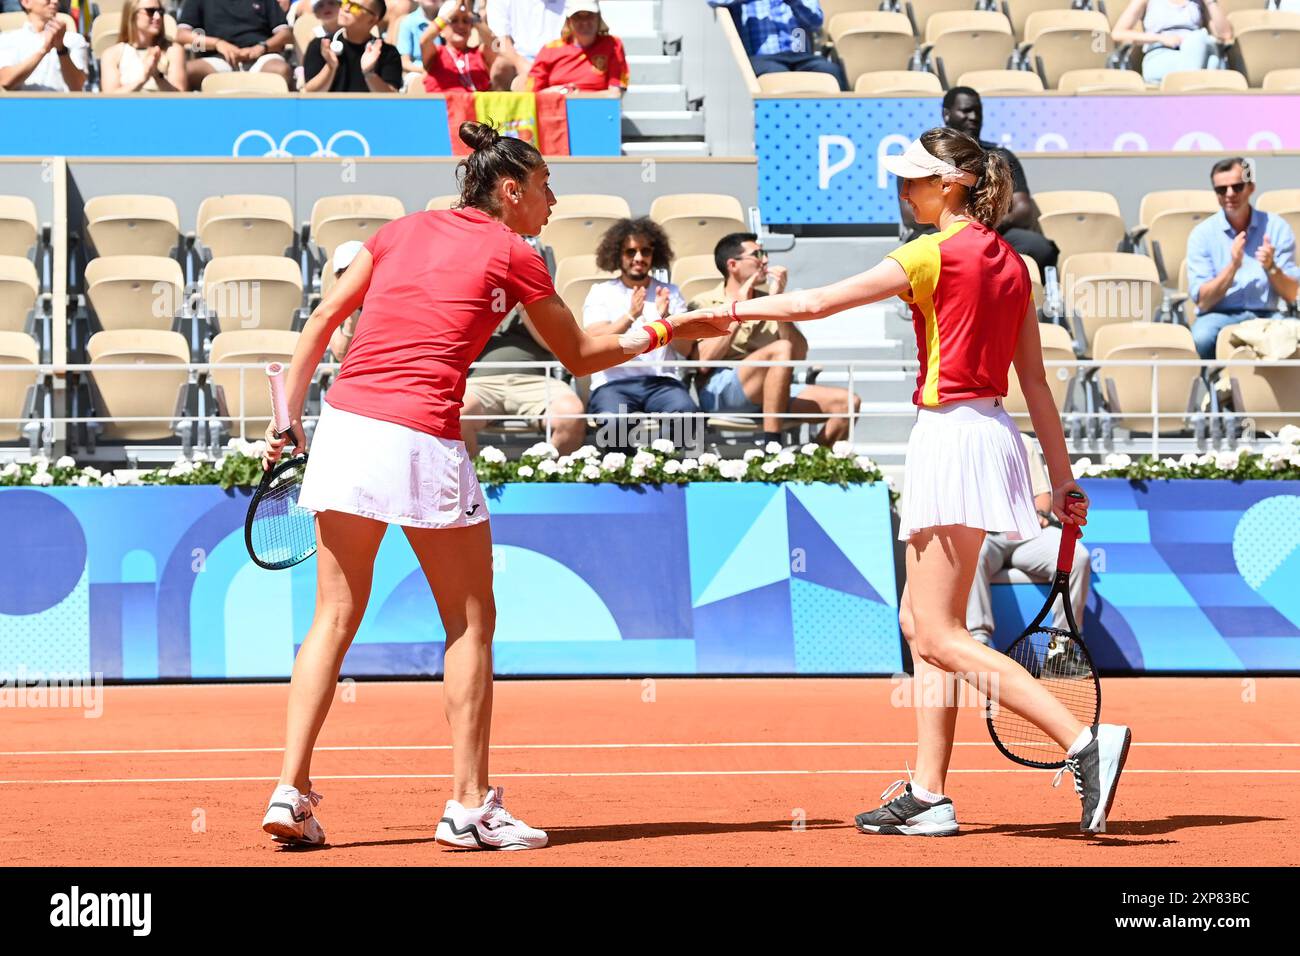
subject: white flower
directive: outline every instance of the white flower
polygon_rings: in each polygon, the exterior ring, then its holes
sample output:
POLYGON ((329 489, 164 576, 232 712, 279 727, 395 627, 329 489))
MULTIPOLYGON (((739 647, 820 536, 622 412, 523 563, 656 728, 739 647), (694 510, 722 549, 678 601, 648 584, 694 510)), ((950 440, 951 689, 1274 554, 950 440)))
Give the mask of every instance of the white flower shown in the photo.
POLYGON ((1283 426, 1278 434, 1277 438, 1282 445, 1300 446, 1300 426, 1290 424, 1283 426))
POLYGON ((832 447, 832 455, 837 458, 848 458, 852 456, 853 452, 853 448, 851 443, 847 441, 842 440, 834 443, 832 447))
POLYGON ((1172 458, 1166 458, 1161 461, 1162 466, 1168 469, 1173 469, 1178 467, 1178 462, 1172 458))
POLYGON ((673 442, 665 438, 657 438, 651 444, 651 450, 664 454, 671 454, 675 449, 673 442))
POLYGON ((556 461, 557 467, 562 470, 568 469, 573 463, 573 457, 568 455, 562 455, 556 461))
POLYGON ((811 456, 815 455, 819 447, 817 444, 810 442, 803 445, 800 450, 801 453, 806 456, 811 456))
POLYGON ((698 463, 702 467, 710 467, 717 466, 720 460, 718 455, 708 452, 699 455, 698 463))
POLYGON ((1279 461, 1283 461, 1288 456, 1288 452, 1280 446, 1271 446, 1263 450, 1262 456, 1265 462, 1272 464, 1279 461))
POLYGON ((100 470, 96 468, 87 466, 83 471, 83 474, 93 479, 99 479, 102 474, 100 470))
POLYGON ((884 478, 888 488, 892 491, 897 491, 895 479, 892 476, 886 475, 884 478))
POLYGON ((775 460, 765 462, 761 465, 761 469, 765 474, 772 475, 781 465, 775 460))
POLYGON ((796 464, 796 458, 794 452, 789 450, 780 452, 776 459, 778 463, 783 466, 791 466, 796 464))
POLYGON ((581 469, 581 478, 588 480, 595 480, 600 478, 601 473, 599 467, 592 464, 588 464, 581 469))
POLYGON ((743 455, 743 462, 749 462, 756 458, 763 457, 764 452, 756 448, 746 450, 743 455))
POLYGON ((658 460, 656 456, 642 449, 636 452, 632 461, 632 467, 641 469, 642 471, 657 464, 658 460))
POLYGON ((1178 459, 1178 464, 1183 467, 1190 467, 1196 465, 1199 461, 1198 456, 1193 453, 1185 453, 1178 459))
POLYGON ((558 450, 552 445, 546 442, 539 442, 528 448, 523 454, 524 457, 529 457, 555 459, 558 455, 558 450))
POLYGON ((37 474, 44 474, 48 472, 50 465, 50 463, 48 459, 42 457, 35 460, 37 474))
POLYGON ((79 487, 89 487, 91 483, 91 480, 89 476, 83 474, 75 480, 74 484, 79 487))
POLYGON ((181 458, 176 460, 168 472, 168 477, 182 477, 189 474, 195 470, 193 464, 185 459, 181 458))
POLYGON ((46 471, 39 471, 30 478, 31 484, 37 486, 49 486, 53 484, 53 476, 46 471))
POLYGON ((537 467, 541 474, 549 476, 559 472, 559 467, 556 462, 548 458, 544 458, 539 463, 537 467))
POLYGON ((779 454, 783 447, 777 442, 773 441, 769 441, 764 447, 764 452, 769 455, 779 454))
POLYGON ((101 486, 106 487, 115 487, 119 485, 119 482, 117 478, 114 474, 103 475, 100 481, 101 486))
POLYGON ((267 451, 267 442, 264 440, 258 440, 250 443, 246 443, 246 449, 244 453, 250 457, 261 457, 267 451))
POLYGON ((1128 467, 1133 463, 1131 458, 1128 454, 1114 453, 1106 456, 1104 463, 1109 468, 1124 468, 1128 467))
POLYGON ((722 476, 730 480, 741 480, 746 476, 748 469, 747 465, 742 461, 732 459, 719 462, 719 469, 722 476))
POLYGON ((610 452, 605 455, 601 462, 601 468, 606 471, 616 471, 624 467, 627 462, 627 457, 625 453, 619 452, 610 452))
POLYGON ((1092 464, 1089 458, 1084 457, 1079 459, 1072 464, 1072 474, 1076 479, 1085 475, 1092 464))
POLYGON ((599 452, 593 445, 584 445, 572 454, 573 458, 579 460, 595 459, 599 456, 599 452))
POLYGON ((485 462, 491 464, 502 464, 507 460, 506 455, 500 450, 493 446, 483 446, 479 453, 479 458, 485 462))
POLYGON ((684 472, 689 472, 696 471, 699 466, 697 459, 692 458, 688 458, 681 462, 681 470, 684 472))
POLYGON ((630 476, 635 479, 639 479, 643 477, 645 473, 645 467, 634 460, 630 470, 630 476))
POLYGON ((1103 466, 1092 465, 1085 470, 1084 475, 1087 477, 1100 477, 1104 472, 1103 466))
POLYGON ((857 456, 855 459, 855 465, 860 469, 866 471, 872 471, 876 469, 876 465, 873 460, 866 456, 857 456))
MULTIPOLYGON (((1270 462, 1270 466, 1271 470, 1276 471, 1284 469, 1286 466, 1286 462, 1283 458, 1279 457, 1270 462)), ((1300 456, 1296 457, 1300 458, 1300 456)))
POLYGON ((1290 466, 1296 468, 1300 468, 1300 454, 1296 454, 1289 458, 1289 462, 1290 466))
POLYGON ((9 462, 0 473, 0 476, 7 477, 11 477, 18 474, 21 470, 21 467, 15 462, 9 462))
POLYGON ((202 451, 195 451, 192 456, 192 459, 195 463, 208 461, 209 459, 206 453, 202 451))
POLYGON ((668 475, 675 475, 682 471, 682 463, 675 459, 670 459, 664 463, 663 468, 664 473, 668 475))
POLYGON ((64 468, 76 468, 76 461, 70 456, 65 455, 59 459, 55 464, 55 467, 63 469, 64 468))
POLYGON ((1198 457, 1196 463, 1203 466, 1214 464, 1216 459, 1215 454, 1207 453, 1198 457))
POLYGON ((137 472, 129 472, 124 476, 116 480, 119 486, 136 486, 140 485, 139 477, 137 472))
POLYGON ((1254 453, 1253 447, 1247 443, 1239 443, 1235 449, 1241 456, 1249 455, 1254 453))
POLYGON ((531 466, 525 465, 519 468, 517 472, 518 477, 525 478, 530 478, 534 476, 535 472, 531 466))
POLYGON ((1214 462, 1217 468, 1227 471, 1232 471, 1236 470, 1240 462, 1240 456, 1239 451, 1221 451, 1215 454, 1214 462))

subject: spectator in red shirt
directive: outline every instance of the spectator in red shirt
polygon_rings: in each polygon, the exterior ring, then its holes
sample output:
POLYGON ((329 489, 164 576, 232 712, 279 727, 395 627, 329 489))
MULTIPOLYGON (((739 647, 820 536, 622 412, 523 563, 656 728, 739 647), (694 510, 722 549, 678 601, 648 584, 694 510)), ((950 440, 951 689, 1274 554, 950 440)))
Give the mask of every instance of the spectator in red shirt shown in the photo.
POLYGON ((487 91, 492 89, 490 72, 497 55, 486 23, 474 15, 465 1, 447 0, 440 9, 438 15, 420 37, 420 50, 426 74, 423 81, 426 91, 434 93, 458 90, 487 91), (469 46, 471 36, 477 30, 481 42, 474 49, 469 46), (436 37, 442 37, 443 44, 437 44, 436 37))
POLYGON ((600 14, 597 0, 569 0, 565 8, 566 17, 560 40, 548 44, 540 50, 529 75, 527 89, 532 91, 599 92, 608 89, 626 90, 629 80, 628 65, 621 41, 610 33, 600 14))

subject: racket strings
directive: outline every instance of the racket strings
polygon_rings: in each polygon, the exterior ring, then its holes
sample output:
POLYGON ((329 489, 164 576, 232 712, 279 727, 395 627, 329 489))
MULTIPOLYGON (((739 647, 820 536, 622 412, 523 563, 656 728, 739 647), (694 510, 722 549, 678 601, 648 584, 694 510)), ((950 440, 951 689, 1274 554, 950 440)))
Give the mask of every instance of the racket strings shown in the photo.
POLYGON ((314 514, 298 506, 298 498, 306 466, 299 466, 285 470, 260 495, 251 526, 250 536, 253 552, 264 565, 287 566, 296 563, 316 549, 314 514))
MULTIPOLYGON (((1067 631, 1045 626, 1022 637, 1006 653, 1023 667, 1082 723, 1092 725, 1097 720, 1099 690, 1093 669, 1078 641, 1067 631)), ((1059 764, 1066 757, 1063 748, 1046 733, 1017 713, 999 705, 990 713, 990 722, 994 733, 1005 749, 1014 756, 1042 764, 1059 764)))

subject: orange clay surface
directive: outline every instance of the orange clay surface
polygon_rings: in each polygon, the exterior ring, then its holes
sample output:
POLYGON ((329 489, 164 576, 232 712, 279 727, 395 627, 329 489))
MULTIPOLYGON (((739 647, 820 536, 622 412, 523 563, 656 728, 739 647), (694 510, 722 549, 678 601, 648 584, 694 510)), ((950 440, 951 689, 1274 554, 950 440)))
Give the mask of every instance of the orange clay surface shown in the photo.
POLYGON ((287 685, 106 687, 102 716, 94 720, 73 709, 0 708, 0 857, 9 865, 416 865, 431 866, 626 865, 1275 865, 1300 863, 1300 679, 1183 678, 1107 680, 1103 689, 1105 720, 1132 724, 1134 740, 1106 836, 1088 837, 1078 831, 1079 805, 1068 774, 1054 791, 1050 772, 1022 769, 997 754, 975 709, 962 711, 948 788, 964 833, 947 840, 865 836, 851 824, 913 760, 914 714, 890 703, 900 690, 888 679, 695 679, 497 682, 492 775, 515 815, 550 832, 551 848, 525 853, 465 852, 437 847, 432 834, 449 791, 451 760, 438 683, 363 683, 341 686, 312 765, 315 788, 326 796, 318 811, 331 845, 309 850, 281 848, 260 831, 260 820, 279 769, 287 685))

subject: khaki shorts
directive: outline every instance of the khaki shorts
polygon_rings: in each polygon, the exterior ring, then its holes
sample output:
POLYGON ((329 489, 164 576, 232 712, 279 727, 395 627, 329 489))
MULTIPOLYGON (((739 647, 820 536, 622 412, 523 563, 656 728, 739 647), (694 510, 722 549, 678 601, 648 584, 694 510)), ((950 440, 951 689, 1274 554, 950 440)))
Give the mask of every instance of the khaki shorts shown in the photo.
POLYGON ((471 376, 467 381, 467 393, 472 391, 483 406, 482 414, 495 417, 506 417, 510 416, 529 417, 545 415, 550 402, 567 395, 577 398, 576 393, 569 385, 557 378, 535 374, 518 373, 471 376))

